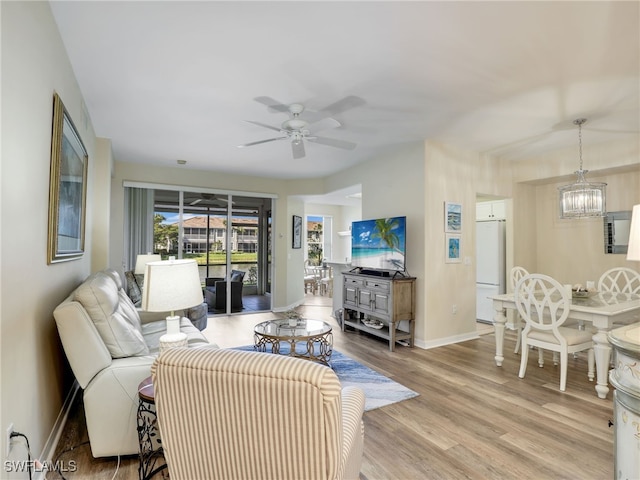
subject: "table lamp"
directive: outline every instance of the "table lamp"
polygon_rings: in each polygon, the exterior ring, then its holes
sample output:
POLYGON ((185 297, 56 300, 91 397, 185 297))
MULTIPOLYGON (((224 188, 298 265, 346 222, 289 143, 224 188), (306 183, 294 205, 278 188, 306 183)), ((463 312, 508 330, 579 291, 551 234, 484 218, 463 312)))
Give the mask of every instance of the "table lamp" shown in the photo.
POLYGON ((147 263, 161 261, 161 254, 154 254, 148 253, 146 254, 138 254, 136 260, 135 268, 134 270, 134 274, 138 274, 143 275, 145 272, 145 267, 147 263))
POLYGON ((627 254, 627 260, 636 261, 640 261, 640 204, 633 206, 632 217, 630 227, 630 231, 627 254))
POLYGON ((166 260, 168 261, 148 262, 145 267, 145 281, 142 294, 142 309, 147 311, 156 312, 170 311, 170 315, 166 318, 167 324, 167 333, 160 338, 161 352, 163 347, 180 346, 186 346, 187 336, 180 329, 180 315, 175 315, 175 311, 192 307, 203 302, 202 288, 199 275, 198 266, 195 260, 166 260))

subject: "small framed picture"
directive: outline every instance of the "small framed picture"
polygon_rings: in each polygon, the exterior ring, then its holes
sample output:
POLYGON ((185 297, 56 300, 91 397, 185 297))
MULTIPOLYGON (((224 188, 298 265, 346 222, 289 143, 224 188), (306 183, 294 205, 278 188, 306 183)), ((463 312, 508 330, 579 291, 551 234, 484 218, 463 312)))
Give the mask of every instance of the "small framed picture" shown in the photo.
POLYGON ((445 263, 461 263, 461 234, 445 234, 446 243, 445 248, 445 263))
POLYGON ((302 246, 302 217, 295 215, 293 217, 293 232, 292 249, 300 249, 302 246))
POLYGON ((445 232, 454 233, 462 231, 462 208, 461 204, 450 202, 445 202, 444 214, 445 226, 445 232))

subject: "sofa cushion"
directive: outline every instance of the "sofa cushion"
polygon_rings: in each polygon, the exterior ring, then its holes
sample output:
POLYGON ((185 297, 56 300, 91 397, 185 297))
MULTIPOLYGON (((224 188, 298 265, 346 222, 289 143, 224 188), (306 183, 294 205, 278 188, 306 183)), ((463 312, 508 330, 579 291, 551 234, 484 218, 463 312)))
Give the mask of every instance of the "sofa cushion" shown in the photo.
POLYGON ((205 301, 199 305, 185 310, 183 315, 188 318, 195 327, 200 331, 204 330, 206 328, 208 321, 208 305, 205 301))
POLYGON ((125 276, 127 288, 127 294, 130 298, 134 305, 134 306, 139 307, 141 306, 142 294, 142 284, 138 282, 138 275, 135 275, 133 271, 126 271, 125 276))
MULTIPOLYGON (((166 332, 166 321, 157 321, 148 323, 143 325, 143 333, 145 341, 149 348, 150 354, 155 355, 159 353, 160 339, 166 332)), ((180 332, 187 334, 187 342, 189 347, 210 346, 217 348, 217 345, 209 342, 191 322, 188 318, 181 317, 180 324, 180 332)))
POLYGON ((75 293, 75 298, 86 310, 113 358, 119 358, 137 355, 147 355, 149 351, 143 336, 139 317, 135 307, 123 289, 118 289, 117 285, 110 276, 102 272, 98 272, 79 286, 75 293))

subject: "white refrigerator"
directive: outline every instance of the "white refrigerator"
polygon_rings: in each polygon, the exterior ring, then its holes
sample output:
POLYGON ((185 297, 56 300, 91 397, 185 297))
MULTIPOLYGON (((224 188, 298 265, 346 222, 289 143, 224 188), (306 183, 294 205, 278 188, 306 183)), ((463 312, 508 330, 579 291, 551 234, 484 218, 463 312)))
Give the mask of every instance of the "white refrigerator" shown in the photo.
POLYGON ((498 221, 476 221, 476 265, 477 269, 476 316, 478 322, 493 323, 494 312, 491 300, 486 297, 506 292, 505 251, 505 223, 503 219, 498 221))

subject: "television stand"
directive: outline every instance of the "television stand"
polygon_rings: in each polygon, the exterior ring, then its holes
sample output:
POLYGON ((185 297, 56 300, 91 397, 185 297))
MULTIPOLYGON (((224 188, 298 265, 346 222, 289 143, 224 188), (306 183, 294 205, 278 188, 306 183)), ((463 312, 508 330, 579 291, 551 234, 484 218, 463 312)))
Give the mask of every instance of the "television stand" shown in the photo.
POLYGON ((348 326, 375 336, 386 339, 389 343, 389 351, 394 351, 396 341, 408 340, 409 346, 414 347, 415 327, 415 277, 383 277, 351 272, 343 272, 343 314, 342 331, 348 326), (363 317, 379 319, 384 325, 378 329, 365 325, 363 317), (398 330, 398 324, 404 320, 409 322, 409 332, 398 330))

